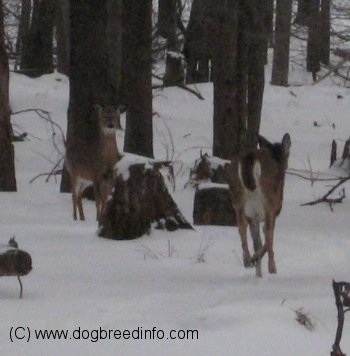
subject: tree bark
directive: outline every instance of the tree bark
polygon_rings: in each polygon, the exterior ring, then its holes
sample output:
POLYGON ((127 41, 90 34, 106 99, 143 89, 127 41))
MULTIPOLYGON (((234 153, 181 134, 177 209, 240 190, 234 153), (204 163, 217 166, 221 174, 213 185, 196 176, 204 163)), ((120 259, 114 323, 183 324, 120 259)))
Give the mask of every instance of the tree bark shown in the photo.
POLYGON ((222 158, 230 159, 239 149, 241 142, 242 123, 238 121, 237 108, 237 90, 235 80, 237 73, 237 3, 233 1, 228 1, 223 4, 217 4, 213 15, 217 24, 215 33, 217 40, 213 56, 213 65, 214 75, 213 79, 214 91, 214 114, 213 123, 214 127, 213 148, 213 155, 222 158))
POLYGON ((54 68, 53 63, 53 31, 56 5, 54 0, 34 0, 32 14, 32 18, 29 29, 23 37, 21 59, 20 67, 21 71, 27 75, 35 77, 43 74, 52 73, 54 68))
POLYGON ((158 30, 159 34, 167 40, 167 44, 166 67, 163 82, 164 86, 172 86, 184 84, 184 70, 182 62, 182 56, 179 51, 177 36, 177 0, 159 0, 158 30))
POLYGON ((219 5, 213 0, 193 0, 189 22, 185 33, 184 54, 187 65, 186 76, 186 83, 189 84, 194 83, 207 82, 212 79, 210 75, 210 65, 213 55, 213 46, 216 40, 215 37, 215 33, 216 27, 213 6, 219 5))
POLYGON ((56 30, 57 52, 57 71, 64 74, 69 75, 69 0, 59 0, 57 4, 56 13, 56 30))
POLYGON ((16 53, 18 57, 21 53, 23 48, 23 41, 25 36, 29 29, 30 24, 31 4, 31 0, 22 0, 21 3, 21 12, 18 27, 17 39, 16 44, 16 53))
POLYGON ((310 0, 310 14, 308 20, 308 31, 307 54, 307 71, 311 72, 314 81, 316 81, 316 75, 320 68, 320 17, 319 6, 320 0, 310 0))
POLYGON ((272 72, 271 83, 273 85, 284 86, 288 86, 289 60, 290 30, 291 30, 291 20, 292 0, 277 0, 276 13, 276 20, 275 41, 272 72))
POLYGON ((124 151, 149 157, 153 157, 153 131, 152 114, 151 51, 151 41, 152 25, 151 21, 152 7, 152 0, 146 0, 142 1, 136 0, 123 0, 123 51, 123 92, 127 106, 124 151))
POLYGON ((320 60, 323 64, 328 65, 329 65, 330 61, 330 4, 331 0, 321 0, 321 9, 320 16, 321 20, 320 39, 320 60))
POLYGON ((297 24, 304 25, 308 25, 309 18, 311 9, 310 8, 310 1, 314 1, 312 0, 298 0, 298 5, 297 12, 295 20, 296 25, 297 24))
POLYGON ((12 137, 12 129, 10 121, 9 92, 9 71, 8 60, 4 41, 3 8, 3 4, 0 0, 0 191, 17 191, 15 174, 14 153, 14 148, 11 141, 12 137))

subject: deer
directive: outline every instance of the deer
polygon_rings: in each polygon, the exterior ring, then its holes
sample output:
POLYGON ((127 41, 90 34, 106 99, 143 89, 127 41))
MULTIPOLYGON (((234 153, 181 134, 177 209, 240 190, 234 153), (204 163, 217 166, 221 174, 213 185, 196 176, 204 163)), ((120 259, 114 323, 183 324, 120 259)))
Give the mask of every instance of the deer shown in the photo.
POLYGON ((78 210, 80 220, 85 220, 85 216, 82 203, 82 197, 84 189, 92 183, 94 192, 96 208, 96 218, 98 222, 105 208, 108 196, 112 188, 113 172, 114 166, 121 156, 118 150, 116 139, 116 131, 120 126, 120 110, 111 106, 102 107, 97 104, 95 108, 98 118, 98 131, 96 140, 87 141, 77 139, 67 143, 65 159, 65 165, 70 176, 73 208, 73 219, 77 221, 77 212, 78 210))
POLYGON ((232 201, 236 216, 237 224, 243 251, 243 263, 245 267, 256 267, 256 277, 262 277, 261 264, 261 260, 267 251, 268 257, 268 269, 269 273, 277 273, 273 249, 274 231, 276 219, 282 209, 285 175, 288 165, 288 161, 291 144, 291 140, 290 136, 287 132, 283 137, 281 143, 272 143, 262 136, 258 136, 258 141, 259 147, 237 155, 233 158, 229 167, 229 173, 228 177, 232 201), (252 257, 249 251, 247 237, 247 233, 248 225, 253 242, 254 254, 252 257), (260 234, 260 222, 264 222, 263 228, 265 239, 264 244, 262 244, 260 234))

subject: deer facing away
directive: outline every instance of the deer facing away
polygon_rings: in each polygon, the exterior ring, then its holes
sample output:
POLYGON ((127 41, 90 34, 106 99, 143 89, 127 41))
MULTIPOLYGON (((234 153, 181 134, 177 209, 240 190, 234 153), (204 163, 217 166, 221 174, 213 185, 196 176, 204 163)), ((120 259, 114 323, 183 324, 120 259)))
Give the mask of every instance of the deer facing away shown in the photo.
POLYGON ((96 139, 89 142, 85 140, 76 139, 69 143, 67 143, 65 161, 66 167, 71 179, 71 187, 73 207, 73 218, 77 221, 77 212, 78 210, 80 220, 85 220, 85 217, 82 204, 82 195, 85 188, 92 182, 94 191, 97 214, 97 220, 99 221, 103 210, 104 210, 107 199, 112 186, 113 168, 116 162, 121 158, 117 147, 116 138, 116 131, 120 126, 120 113, 119 109, 109 106, 103 108, 97 105, 96 109, 98 117, 98 134, 96 139))
POLYGON ((258 140, 260 148, 239 155, 233 159, 229 168, 229 182, 233 205, 236 213, 237 221, 243 252, 243 260, 245 268, 255 265, 257 278, 262 276, 261 267, 261 259, 267 251, 268 257, 268 269, 270 273, 277 273, 274 257, 273 245, 275 221, 280 212, 282 207, 285 172, 287 168, 291 141, 288 133, 283 136, 281 143, 271 143, 260 135, 258 140), (253 241, 254 251, 254 255, 251 257, 248 247, 247 236, 248 225, 253 241), (265 242, 263 246, 260 236, 260 222, 264 222, 263 230, 265 237, 265 242))

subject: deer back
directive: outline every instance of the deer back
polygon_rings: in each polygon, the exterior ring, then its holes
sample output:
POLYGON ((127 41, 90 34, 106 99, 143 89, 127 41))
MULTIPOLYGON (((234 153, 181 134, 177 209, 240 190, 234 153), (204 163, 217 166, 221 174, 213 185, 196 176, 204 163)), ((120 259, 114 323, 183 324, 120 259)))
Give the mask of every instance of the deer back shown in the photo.
POLYGON ((248 214, 255 214, 262 221, 266 212, 261 211, 267 209, 278 215, 282 207, 284 180, 287 167, 290 147, 291 143, 289 134, 285 134, 281 143, 272 144, 263 137, 259 136, 259 142, 260 148, 252 150, 248 152, 242 153, 233 158, 229 170, 229 181, 233 204, 236 209, 244 209, 249 210, 248 214))

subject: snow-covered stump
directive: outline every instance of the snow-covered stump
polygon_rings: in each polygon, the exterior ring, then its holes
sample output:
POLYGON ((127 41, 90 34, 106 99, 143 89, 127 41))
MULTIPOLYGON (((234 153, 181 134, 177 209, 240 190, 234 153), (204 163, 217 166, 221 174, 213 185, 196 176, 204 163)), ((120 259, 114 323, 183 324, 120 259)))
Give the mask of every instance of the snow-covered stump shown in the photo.
POLYGON ((32 269, 32 260, 30 254, 25 251, 19 249, 17 243, 14 238, 11 238, 7 244, 0 247, 0 276, 17 276, 20 286, 20 298, 22 298, 23 292, 23 286, 20 277, 28 274, 32 269))
POLYGON ((99 236, 117 240, 125 240, 134 239, 150 232, 151 226, 154 222, 156 228, 171 231, 179 229, 192 229, 191 225, 184 217, 169 193, 160 170, 162 164, 155 162, 150 159, 128 154, 121 159, 116 165, 113 191, 100 221, 99 236))
POLYGON ((237 225, 235 212, 232 203, 228 184, 210 183, 200 183, 197 188, 195 193, 193 213, 193 221, 195 225, 212 225, 235 226, 237 225))
POLYGON ((232 203, 231 196, 226 176, 226 167, 230 164, 229 160, 221 159, 217 157, 211 157, 207 154, 201 154, 199 159, 195 163, 191 171, 189 182, 196 188, 193 211, 193 220, 195 225, 213 225, 236 226, 236 215, 232 203))

